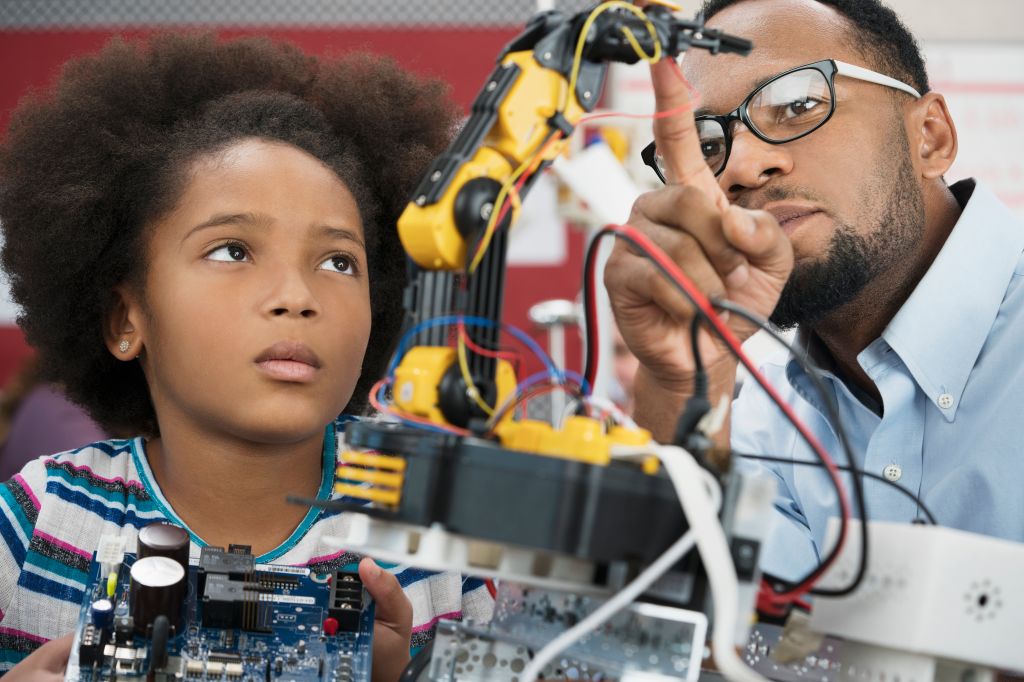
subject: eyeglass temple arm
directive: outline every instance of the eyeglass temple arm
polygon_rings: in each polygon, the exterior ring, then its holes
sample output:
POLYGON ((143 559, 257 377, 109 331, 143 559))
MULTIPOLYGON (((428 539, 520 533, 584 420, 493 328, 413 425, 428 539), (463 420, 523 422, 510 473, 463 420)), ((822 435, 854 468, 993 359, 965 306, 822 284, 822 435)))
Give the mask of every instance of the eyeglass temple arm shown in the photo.
POLYGON ((862 67, 839 61, 834 61, 839 74, 860 80, 894 88, 907 93, 918 99, 922 96, 916 89, 900 81, 890 77, 862 67))

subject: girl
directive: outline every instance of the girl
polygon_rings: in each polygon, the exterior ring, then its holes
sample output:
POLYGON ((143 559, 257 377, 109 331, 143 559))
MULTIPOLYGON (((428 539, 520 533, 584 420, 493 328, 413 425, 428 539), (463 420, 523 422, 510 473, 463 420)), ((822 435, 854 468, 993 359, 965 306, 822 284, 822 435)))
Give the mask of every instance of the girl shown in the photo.
MULTIPOLYGON (((3 258, 27 338, 38 350, 44 378, 57 381, 106 429, 139 433, 136 439, 107 441, 30 463, 0 490, 0 670, 13 667, 42 644, 73 630, 90 558, 102 534, 123 533, 132 547, 138 528, 164 518, 189 529, 194 555, 202 545, 249 544, 258 562, 301 564, 327 571, 358 559, 325 546, 321 537, 336 534, 348 517, 285 504, 287 493, 330 497, 341 414, 364 413, 369 388, 382 372, 400 322, 404 258, 393 227, 421 171, 446 142, 456 116, 438 83, 419 81, 379 57, 351 56, 322 64, 291 47, 253 38, 222 43, 209 36, 163 36, 144 46, 114 41, 101 54, 70 63, 52 92, 26 99, 16 111, 0 155, 0 216, 5 238, 3 258)), ((397 568, 384 572, 367 559, 359 568, 368 590, 378 600, 374 655, 374 679, 395 680, 409 658, 409 646, 425 643, 438 616, 487 618, 492 603, 482 582, 397 568)), ((17 666, 14 676, 61 668, 70 645, 63 639, 17 666)))

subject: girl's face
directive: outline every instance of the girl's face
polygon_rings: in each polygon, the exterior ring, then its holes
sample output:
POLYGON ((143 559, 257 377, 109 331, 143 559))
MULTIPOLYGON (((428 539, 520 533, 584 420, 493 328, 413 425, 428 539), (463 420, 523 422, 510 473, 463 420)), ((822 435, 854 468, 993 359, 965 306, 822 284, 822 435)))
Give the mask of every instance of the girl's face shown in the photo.
POLYGON ((127 318, 149 385, 162 433, 173 425, 259 443, 286 444, 320 436, 326 424, 346 406, 356 385, 370 332, 371 316, 364 232, 356 202, 343 182, 316 158, 288 144, 250 138, 195 163, 177 207, 151 227, 145 292, 140 297, 127 294, 127 318))

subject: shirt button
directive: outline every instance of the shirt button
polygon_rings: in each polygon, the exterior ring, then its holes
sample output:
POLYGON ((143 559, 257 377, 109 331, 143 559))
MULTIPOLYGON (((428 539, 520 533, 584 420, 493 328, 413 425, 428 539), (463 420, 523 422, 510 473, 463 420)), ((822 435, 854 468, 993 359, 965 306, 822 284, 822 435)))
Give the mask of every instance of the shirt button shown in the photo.
POLYGON ((947 393, 944 393, 939 396, 938 401, 938 405, 943 409, 948 409, 952 407, 954 403, 954 399, 952 395, 947 393))
POLYGON ((890 464, 884 468, 883 473, 884 477, 889 481, 894 482, 899 481, 902 476, 902 470, 900 466, 895 464, 890 464))

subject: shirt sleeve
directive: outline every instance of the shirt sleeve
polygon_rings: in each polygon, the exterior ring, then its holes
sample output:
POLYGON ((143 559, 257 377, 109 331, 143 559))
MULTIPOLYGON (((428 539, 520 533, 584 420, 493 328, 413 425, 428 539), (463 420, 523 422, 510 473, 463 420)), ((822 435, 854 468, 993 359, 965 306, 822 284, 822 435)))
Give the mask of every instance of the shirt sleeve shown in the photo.
POLYGON ((19 473, 0 485, 0 623, 12 602, 40 510, 40 498, 45 487, 46 472, 43 457, 29 462, 19 473))
POLYGON ((463 617, 478 623, 490 622, 493 612, 495 601, 485 580, 474 577, 464 577, 462 584, 462 605, 463 617))
MULTIPOLYGON (((759 461, 738 457, 736 461, 739 469, 749 471, 768 471, 776 481, 775 520, 772 530, 762 550, 760 563, 762 570, 778 578, 791 581, 803 576, 820 561, 810 528, 791 485, 791 465, 759 461)), ((732 407, 730 442, 734 452, 742 454, 759 454, 789 457, 794 430, 779 412, 777 407, 760 387, 749 381, 744 384, 732 407)))

